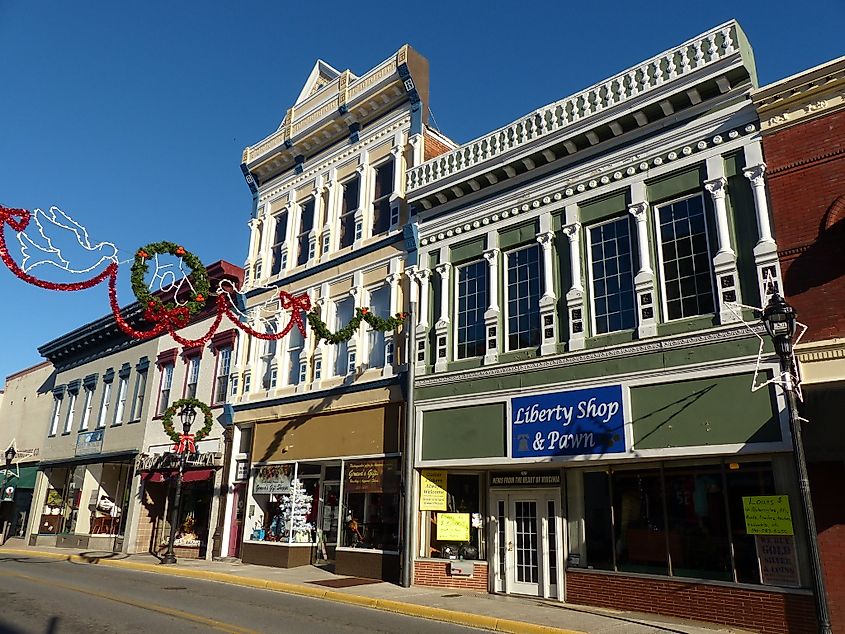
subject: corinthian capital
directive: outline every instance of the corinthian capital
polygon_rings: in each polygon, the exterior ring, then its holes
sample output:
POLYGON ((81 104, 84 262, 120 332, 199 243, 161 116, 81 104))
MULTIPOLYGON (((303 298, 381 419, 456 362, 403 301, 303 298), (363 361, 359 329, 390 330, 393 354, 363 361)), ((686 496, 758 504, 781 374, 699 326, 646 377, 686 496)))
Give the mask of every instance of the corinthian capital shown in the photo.
POLYGON ((766 163, 761 163, 757 165, 743 169, 743 174, 749 179, 754 187, 764 186, 764 175, 766 168, 766 163))
POLYGON ((709 192, 714 199, 720 199, 725 197, 726 191, 725 191, 727 180, 723 177, 719 177, 712 180, 704 182, 705 189, 709 192))

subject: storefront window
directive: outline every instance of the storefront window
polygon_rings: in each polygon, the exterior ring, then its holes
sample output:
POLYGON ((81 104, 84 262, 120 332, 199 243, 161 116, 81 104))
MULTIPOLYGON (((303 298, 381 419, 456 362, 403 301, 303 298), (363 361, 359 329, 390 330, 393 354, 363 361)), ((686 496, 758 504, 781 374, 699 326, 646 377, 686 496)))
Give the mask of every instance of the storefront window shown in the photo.
POLYGON ((746 534, 742 496, 771 495, 776 494, 771 466, 769 463, 739 464, 739 469, 726 469, 726 475, 729 515, 737 581, 743 583, 760 583, 760 576, 754 536, 746 534))
POLYGON ((649 471, 643 470, 635 472, 613 472, 613 502, 616 536, 616 548, 617 568, 622 571, 667 574, 666 532, 662 504, 663 496, 659 470, 649 471))
POLYGON ((611 513, 609 475, 604 472, 584 472, 583 477, 585 514, 584 512, 585 533, 588 537, 586 545, 586 562, 578 562, 588 564, 591 568, 609 570, 613 570, 613 533, 611 523, 611 513))
POLYGON ((398 550, 400 506, 399 498, 400 468, 399 458, 391 458, 347 462, 345 466, 343 487, 344 493, 344 525, 342 546, 392 551, 398 550))
POLYGON ((480 494, 480 476, 473 474, 463 474, 448 472, 446 481, 447 503, 447 510, 443 513, 461 513, 468 514, 470 523, 469 541, 437 540, 438 512, 434 511, 428 512, 429 544, 428 548, 430 557, 477 559, 482 559, 486 556, 482 550, 482 510, 480 494))
POLYGON ((253 478, 253 498, 256 504, 252 519, 253 523, 249 541, 288 543, 314 543, 316 534, 317 502, 319 494, 319 465, 305 465, 301 465, 302 477, 296 477, 295 465, 288 464, 259 467, 255 470, 253 478), (316 466, 316 474, 311 470, 316 466))

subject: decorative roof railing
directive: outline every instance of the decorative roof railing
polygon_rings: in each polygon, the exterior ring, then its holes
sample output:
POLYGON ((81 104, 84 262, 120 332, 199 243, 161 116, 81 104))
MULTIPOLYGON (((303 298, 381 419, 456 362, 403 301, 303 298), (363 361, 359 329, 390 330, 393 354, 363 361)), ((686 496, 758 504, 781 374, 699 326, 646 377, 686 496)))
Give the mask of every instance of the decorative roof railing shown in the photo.
POLYGON ((736 53, 739 49, 739 26, 735 20, 726 23, 576 94, 539 109, 504 127, 418 165, 408 171, 407 191, 411 192, 453 175, 465 169, 485 162, 536 139, 598 114, 619 104, 654 90, 661 86, 736 53))

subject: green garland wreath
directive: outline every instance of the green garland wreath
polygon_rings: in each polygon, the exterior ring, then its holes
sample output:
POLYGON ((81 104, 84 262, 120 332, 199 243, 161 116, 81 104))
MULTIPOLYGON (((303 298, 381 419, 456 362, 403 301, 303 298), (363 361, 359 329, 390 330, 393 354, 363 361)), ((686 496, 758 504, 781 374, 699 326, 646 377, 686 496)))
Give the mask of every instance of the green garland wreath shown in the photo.
POLYGON ((202 411, 204 418, 204 426, 195 434, 194 438, 195 442, 199 442, 208 436, 213 426, 214 420, 210 407, 196 398, 178 400, 170 405, 165 412, 162 418, 163 429, 174 443, 180 442, 180 433, 175 430, 173 422, 174 415, 184 406, 192 406, 202 411))
POLYGON ((395 329, 404 323, 407 313, 397 313, 394 317, 382 318, 370 312, 367 307, 358 307, 354 317, 343 328, 336 332, 331 332, 325 323, 321 320, 319 310, 315 309, 307 314, 307 318, 311 327, 317 334, 320 339, 332 344, 337 344, 348 341, 359 328, 362 321, 366 322, 375 330, 383 332, 395 329))
POLYGON ((190 314, 195 314, 202 309, 210 293, 210 282, 206 268, 198 257, 181 246, 167 241, 162 241, 145 245, 136 252, 135 260, 131 269, 131 286, 136 297, 142 305, 148 308, 164 308, 171 310, 176 306, 171 302, 164 304, 161 300, 150 293, 145 280, 148 269, 148 259, 157 254, 168 254, 181 258, 191 270, 189 277, 194 291, 193 295, 186 304, 190 314))

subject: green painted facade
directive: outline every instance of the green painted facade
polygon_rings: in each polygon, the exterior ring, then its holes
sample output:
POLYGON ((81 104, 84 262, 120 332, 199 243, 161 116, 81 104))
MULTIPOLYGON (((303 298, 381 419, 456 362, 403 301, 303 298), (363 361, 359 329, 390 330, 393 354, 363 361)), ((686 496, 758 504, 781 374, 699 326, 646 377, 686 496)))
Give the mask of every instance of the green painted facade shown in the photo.
POLYGON ((502 457, 506 453, 504 421, 505 417, 505 407, 503 403, 497 403, 467 407, 443 409, 427 413, 423 427, 421 453, 423 460, 464 459, 492 457, 502 457))

